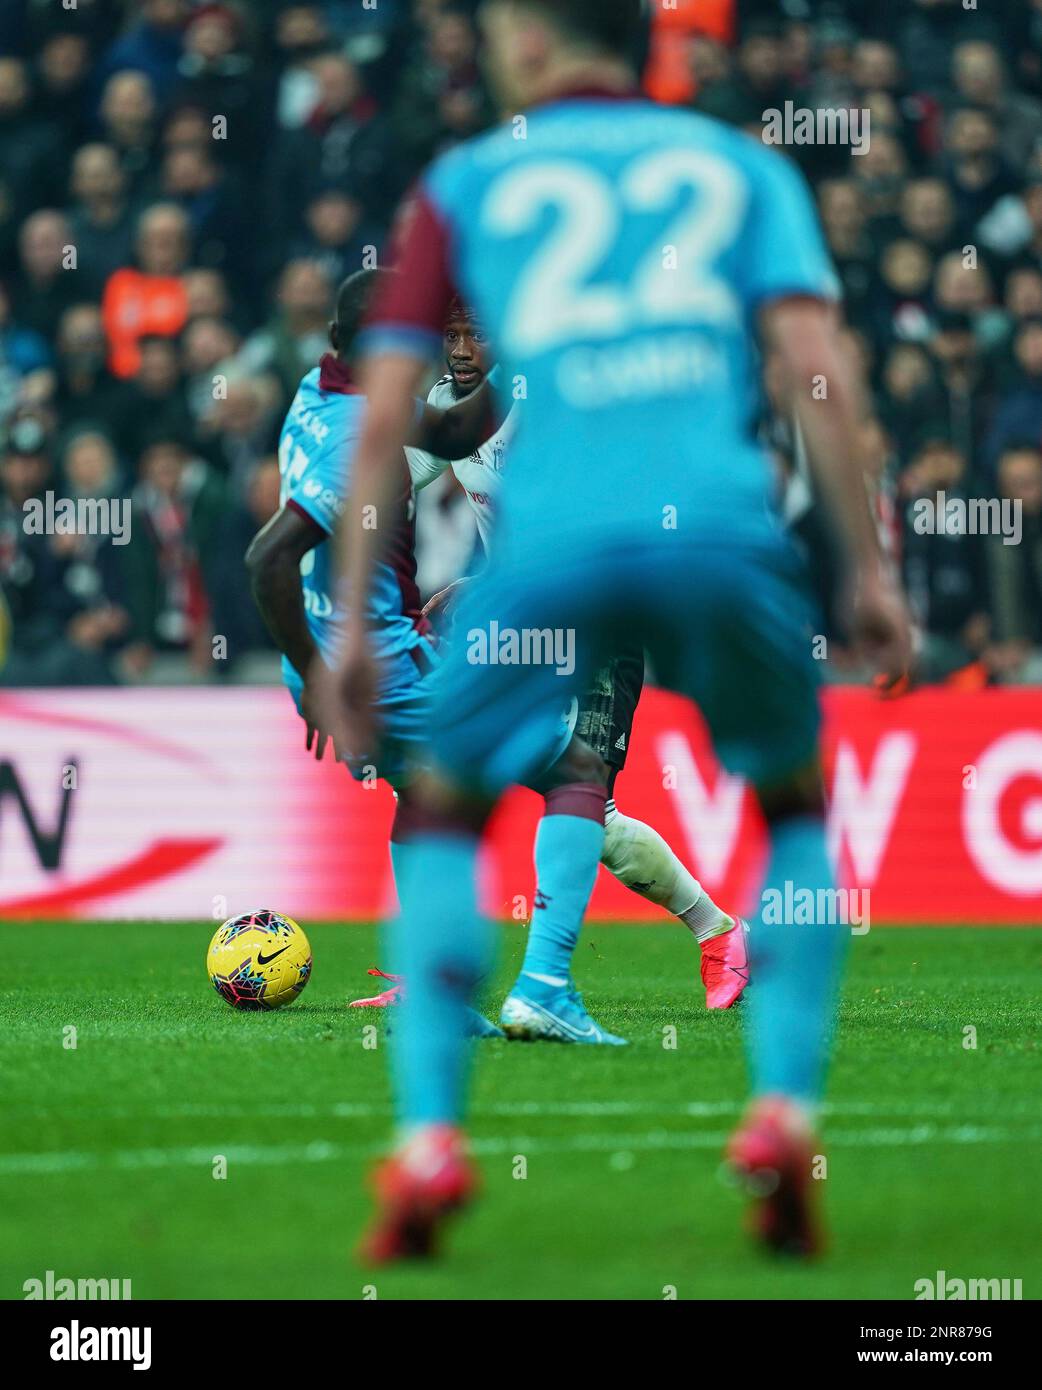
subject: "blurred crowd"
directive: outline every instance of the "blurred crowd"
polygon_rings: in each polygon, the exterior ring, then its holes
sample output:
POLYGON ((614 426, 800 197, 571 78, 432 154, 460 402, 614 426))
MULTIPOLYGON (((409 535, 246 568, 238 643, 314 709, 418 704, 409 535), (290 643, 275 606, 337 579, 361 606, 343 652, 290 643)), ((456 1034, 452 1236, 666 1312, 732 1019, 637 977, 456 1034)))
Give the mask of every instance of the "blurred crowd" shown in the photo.
MULTIPOLYGON (((193 2, 188 0, 3 0, 0 11, 0 583, 9 635, 0 684, 53 684, 232 675, 268 646, 241 569, 246 542, 278 505, 278 428, 301 376, 319 361, 336 284, 382 245, 396 203, 431 156, 495 122, 498 114, 481 72, 473 3, 451 0, 193 2), (126 546, 100 534, 27 534, 22 504, 49 491, 68 499, 130 498, 133 522, 126 546)), ((880 519, 923 631, 922 666, 927 679, 1042 679, 1042 0, 993 0, 969 10, 958 0, 682 0, 659 8, 644 62, 648 91, 761 133, 768 109, 851 107, 871 113, 867 148, 827 143, 788 148, 812 180, 845 297, 851 349, 862 357, 874 388, 875 417, 865 423, 880 519), (911 524, 917 499, 996 496, 1020 502, 1021 538, 923 533, 911 524)), ((472 545, 464 499, 446 489, 428 503, 421 532, 421 572, 428 590, 443 578, 444 554, 472 545)), ((800 501, 799 441, 771 429, 789 491, 788 508, 808 538, 817 524, 813 507, 800 501)), ((840 672, 844 637, 838 619, 832 634, 840 672)))

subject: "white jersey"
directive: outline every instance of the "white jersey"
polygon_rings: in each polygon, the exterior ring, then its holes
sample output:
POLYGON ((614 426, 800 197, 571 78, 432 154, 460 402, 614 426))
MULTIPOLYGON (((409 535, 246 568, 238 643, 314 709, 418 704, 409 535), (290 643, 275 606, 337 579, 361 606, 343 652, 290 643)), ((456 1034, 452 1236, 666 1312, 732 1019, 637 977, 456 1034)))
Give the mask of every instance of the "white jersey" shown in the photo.
MULTIPOLYGON (((449 461, 411 447, 406 449, 414 488, 419 491, 450 467, 464 490, 475 519, 483 547, 488 553, 495 518, 496 498, 501 484, 506 452, 517 427, 517 409, 516 404, 503 421, 496 433, 465 459, 449 461)), ((443 409, 457 403, 451 376, 445 376, 438 381, 428 394, 428 404, 443 409)))

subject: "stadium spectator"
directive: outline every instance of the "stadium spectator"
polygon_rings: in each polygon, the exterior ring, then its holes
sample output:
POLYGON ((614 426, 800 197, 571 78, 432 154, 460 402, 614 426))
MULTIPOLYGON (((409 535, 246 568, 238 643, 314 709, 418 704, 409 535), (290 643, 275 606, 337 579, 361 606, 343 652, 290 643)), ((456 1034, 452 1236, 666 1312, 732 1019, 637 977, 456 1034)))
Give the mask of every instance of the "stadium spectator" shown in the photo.
POLYGON ((103 69, 112 72, 132 70, 146 74, 157 96, 162 100, 171 95, 177 80, 177 69, 182 47, 182 31, 190 10, 187 0, 131 0, 135 16, 129 28, 111 46, 103 61, 103 69))
POLYGON ((52 360, 50 346, 46 337, 31 328, 25 327, 14 318, 10 301, 5 288, 0 284, 0 422, 13 411, 19 400, 25 380, 33 374, 48 369, 52 360))
POLYGON ((212 588, 212 621, 214 634, 225 637, 227 648, 225 658, 215 664, 216 674, 222 677, 236 674, 239 663, 251 652, 270 652, 274 649, 249 588, 240 583, 242 559, 250 542, 259 529, 266 524, 279 508, 280 473, 277 458, 268 455, 260 460, 246 479, 241 501, 237 496, 223 510, 219 520, 210 572, 212 588))
POLYGON ((1042 451, 1037 444, 1010 446, 998 460, 998 481, 1001 497, 1020 504, 1021 535, 1018 544, 1004 544, 1001 535, 989 535, 987 553, 993 640, 986 655, 989 668, 1004 682, 1042 683, 1042 451))
POLYGON ((940 178, 926 176, 908 181, 902 190, 899 206, 899 215, 902 229, 936 254, 942 254, 956 248, 954 202, 948 185, 940 178))
POLYGON ((1042 316, 1024 319, 1017 330, 1013 342, 1014 375, 1010 385, 998 398, 991 428, 986 441, 985 456, 989 468, 994 476, 997 471, 1000 456, 1016 441, 1029 440, 1042 444, 1042 316))
MULTIPOLYGON (((52 463, 43 426, 33 418, 25 417, 13 428, 0 463, 0 586, 12 625, 8 658, 0 674, 0 683, 7 686, 112 684, 117 679, 113 662, 130 631, 129 615, 121 602, 126 587, 120 554, 111 537, 87 534, 48 534, 25 526, 25 503, 40 498, 53 484, 52 463)), ((74 463, 72 476, 83 489, 90 488, 90 464, 79 471, 74 463)), ((100 486, 107 487, 107 480, 99 477, 100 486)))
POLYGON ((131 576, 129 598, 134 630, 142 635, 142 648, 138 659, 143 673, 159 653, 184 653, 197 673, 210 669, 210 610, 204 566, 216 552, 215 543, 225 502, 224 489, 204 462, 191 454, 179 438, 157 436, 146 447, 140 460, 140 479, 133 492, 133 545, 128 547, 131 576))
POLYGON ((221 273, 213 269, 197 268, 188 270, 181 278, 186 297, 188 322, 203 316, 230 320, 235 310, 226 281, 221 273))
POLYGON ((15 316, 20 324, 53 341, 62 313, 73 301, 77 289, 71 227, 64 213, 53 209, 41 209, 28 217, 23 224, 19 237, 19 271, 14 281, 12 297, 15 316))
POLYGON ((99 299, 109 278, 131 260, 135 223, 127 194, 126 177, 114 148, 100 142, 81 146, 73 158, 70 188, 73 200, 70 219, 73 242, 77 249, 79 274, 82 280, 81 292, 99 299))
POLYGON ((902 573, 911 610, 921 630, 920 673, 925 680, 941 680, 980 657, 988 639, 987 588, 982 537, 944 525, 946 504, 967 500, 967 459, 945 438, 933 438, 921 445, 902 477, 904 500, 901 541, 902 573))
POLYGON ((186 267, 190 252, 190 225, 186 214, 175 204, 154 204, 143 214, 138 224, 135 246, 137 265, 120 268, 108 280, 103 294, 102 309, 110 348, 112 369, 118 377, 131 377, 140 365, 139 340, 146 335, 174 336, 180 332, 187 320, 187 297, 180 277, 186 267))
POLYGON ((257 77, 254 59, 246 48, 244 27, 241 17, 229 4, 202 4, 190 14, 184 33, 183 52, 178 63, 174 101, 202 109, 230 164, 244 164, 261 154, 263 128, 270 117, 270 95, 257 77), (223 118, 223 126, 214 125, 214 117, 223 118))
POLYGON ((59 426, 63 433, 86 421, 115 421, 118 417, 125 390, 107 367, 107 346, 99 307, 92 303, 80 303, 66 310, 59 324, 56 343, 56 376, 53 400, 59 426))
POLYGON ((138 343, 139 365, 133 377, 122 385, 112 419, 114 436, 118 441, 124 458, 129 460, 135 473, 138 461, 150 439, 157 433, 178 440, 187 446, 194 440, 195 424, 186 402, 178 345, 171 337, 143 336, 138 343))
POLYGON ((999 151, 1007 164, 1014 169, 1024 166, 1042 141, 1042 104, 1035 97, 1009 90, 1004 61, 995 45, 979 40, 968 40, 954 47, 952 58, 952 85, 957 97, 968 104, 980 106, 992 115, 997 130, 999 151))
POLYGON ((348 184, 358 190, 367 206, 389 215, 409 176, 400 159, 395 159, 390 132, 373 99, 365 91, 357 68, 345 54, 326 53, 313 60, 310 67, 316 83, 316 102, 304 126, 283 131, 275 144, 271 201, 277 231, 283 243, 302 229, 303 211, 314 196, 332 183, 348 184))
POLYGON ((238 290, 245 290, 253 281, 253 223, 243 191, 238 184, 218 163, 211 148, 177 144, 165 154, 160 172, 159 193, 165 201, 181 207, 188 218, 196 265, 218 269, 227 279, 236 281, 238 290))
POLYGON ((248 340, 241 354, 242 367, 252 376, 271 371, 279 380, 287 404, 295 392, 303 375, 317 364, 327 346, 328 328, 334 287, 321 264, 311 260, 294 260, 287 265, 279 279, 276 312, 267 325, 248 340))
POLYGON ((39 106, 59 131, 74 134, 87 118, 90 93, 91 61, 89 44, 85 33, 58 31, 47 39, 40 49, 36 67, 39 86, 39 106))
POLYGON ((696 97, 696 106, 707 113, 740 126, 761 131, 764 110, 782 107, 789 93, 785 78, 785 52, 781 26, 777 20, 762 18, 747 25, 737 49, 735 65, 730 75, 705 85, 696 97))
POLYGON ((311 260, 320 265, 331 283, 338 284, 348 275, 363 268, 365 256, 373 257, 383 240, 383 229, 368 217, 363 203, 348 190, 334 186, 321 192, 308 204, 305 214, 306 231, 291 242, 289 250, 293 259, 311 260))
POLYGON ((442 150, 490 125, 494 117, 494 108, 477 64, 477 39, 471 22, 461 10, 449 7, 431 17, 421 51, 403 75, 393 113, 393 127, 397 146, 409 166, 417 171, 442 150))
POLYGON ((100 105, 101 139, 115 149, 128 181, 128 187, 133 194, 139 195, 152 168, 157 136, 157 102, 151 82, 143 72, 125 71, 114 74, 105 85, 100 105))
POLYGON ((64 143, 61 131, 51 120, 34 110, 28 67, 21 58, 0 55, 0 161, 13 203, 25 214, 59 197, 63 188, 64 143))

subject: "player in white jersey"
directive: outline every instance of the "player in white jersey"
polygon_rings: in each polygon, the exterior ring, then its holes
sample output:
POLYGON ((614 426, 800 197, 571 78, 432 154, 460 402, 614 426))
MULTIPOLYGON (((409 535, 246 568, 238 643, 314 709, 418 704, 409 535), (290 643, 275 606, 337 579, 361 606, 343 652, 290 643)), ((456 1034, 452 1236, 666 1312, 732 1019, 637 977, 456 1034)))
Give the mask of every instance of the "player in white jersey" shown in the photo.
MULTIPOLYGON (((672 913, 691 930, 700 944, 702 977, 709 1009, 728 1009, 738 1001, 749 979, 745 924, 720 909, 654 828, 617 810, 614 798, 614 780, 625 764, 644 676, 643 650, 639 643, 622 643, 617 657, 599 671, 576 707, 575 732, 609 766, 603 864, 621 882, 641 896, 672 913)), ((450 467, 465 492, 486 554, 492 542, 498 494, 510 445, 520 424, 521 407, 515 402, 493 434, 470 455, 450 463, 422 450, 406 448, 414 488, 423 488, 450 467)), ((428 392, 428 405, 447 410, 482 385, 490 371, 485 335, 465 305, 456 300, 444 328, 444 351, 448 372, 428 392)), ((444 616, 465 579, 460 579, 432 598, 423 610, 426 617, 444 616)), ((537 890, 531 928, 537 950, 543 915, 555 909, 537 890)), ((518 1037, 545 1027, 540 1019, 516 1021, 518 1037)))

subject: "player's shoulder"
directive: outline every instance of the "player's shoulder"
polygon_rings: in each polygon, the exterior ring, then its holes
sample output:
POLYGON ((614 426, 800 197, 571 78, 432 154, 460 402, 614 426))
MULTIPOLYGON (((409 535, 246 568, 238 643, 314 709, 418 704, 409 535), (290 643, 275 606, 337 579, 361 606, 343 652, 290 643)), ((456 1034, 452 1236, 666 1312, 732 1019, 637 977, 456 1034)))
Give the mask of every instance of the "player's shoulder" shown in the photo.
POLYGON ((466 206, 467 193, 486 179, 491 168, 510 157, 512 145, 516 148, 516 142, 511 136, 510 127, 500 125, 460 143, 434 159, 421 177, 420 187, 425 196, 444 212, 450 212, 458 205, 466 206))
POLYGON ((441 408, 448 408, 455 404, 456 400, 453 388, 453 379, 451 374, 446 374, 437 380, 429 391, 427 397, 427 404, 441 408))

